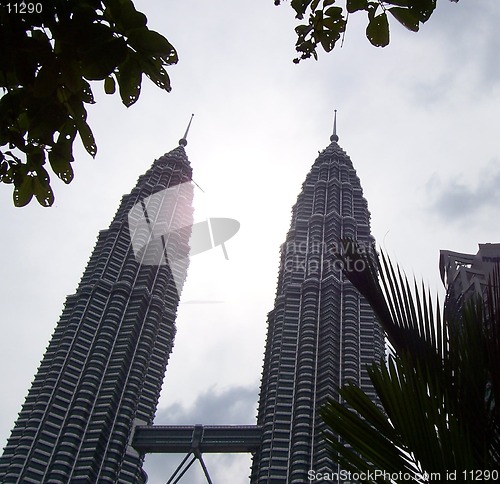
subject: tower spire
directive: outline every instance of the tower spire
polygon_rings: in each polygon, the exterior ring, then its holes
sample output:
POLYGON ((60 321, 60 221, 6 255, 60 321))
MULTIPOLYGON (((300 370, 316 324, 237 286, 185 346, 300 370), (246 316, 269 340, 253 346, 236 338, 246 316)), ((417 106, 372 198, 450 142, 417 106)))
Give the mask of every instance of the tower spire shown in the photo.
POLYGON ((186 146, 187 144, 187 137, 191 124, 194 114, 192 114, 186 130, 184 135, 179 141, 179 145, 182 146, 186 146))
POLYGON ((330 138, 330 141, 334 142, 338 142, 339 138, 337 134, 337 129, 336 125, 337 117, 337 111, 335 108, 334 113, 334 118, 333 133, 330 138))

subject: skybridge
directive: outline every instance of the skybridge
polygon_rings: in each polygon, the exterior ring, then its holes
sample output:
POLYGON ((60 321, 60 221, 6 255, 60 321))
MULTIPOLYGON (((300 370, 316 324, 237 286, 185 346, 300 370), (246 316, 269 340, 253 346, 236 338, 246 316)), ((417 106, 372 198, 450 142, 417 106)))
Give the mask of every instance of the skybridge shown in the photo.
POLYGON ((135 429, 132 442, 132 446, 141 454, 152 453, 186 453, 186 455, 166 484, 174 484, 178 482, 196 460, 199 460, 209 484, 212 482, 202 456, 203 453, 253 453, 257 451, 261 443, 262 427, 254 425, 221 425, 217 426, 207 425, 177 426, 169 425, 165 426, 159 425, 147 426, 137 425, 135 429))

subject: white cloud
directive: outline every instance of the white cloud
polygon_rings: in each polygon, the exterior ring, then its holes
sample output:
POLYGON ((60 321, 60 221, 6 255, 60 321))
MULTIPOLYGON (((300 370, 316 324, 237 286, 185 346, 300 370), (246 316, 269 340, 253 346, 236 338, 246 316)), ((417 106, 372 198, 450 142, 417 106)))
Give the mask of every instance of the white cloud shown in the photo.
POLYGON ((428 207, 428 213, 438 218, 444 223, 474 226, 485 222, 484 216, 495 219, 500 201, 500 161, 491 163, 478 174, 476 183, 470 176, 463 176, 454 175, 451 179, 445 180, 431 178, 427 186, 431 202, 428 207))

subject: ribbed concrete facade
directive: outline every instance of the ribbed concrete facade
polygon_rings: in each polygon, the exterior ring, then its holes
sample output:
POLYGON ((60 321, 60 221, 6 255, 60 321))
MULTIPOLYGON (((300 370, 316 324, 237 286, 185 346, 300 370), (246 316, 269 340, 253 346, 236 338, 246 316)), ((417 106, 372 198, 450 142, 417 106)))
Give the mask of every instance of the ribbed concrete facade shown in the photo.
POLYGON ((64 309, 0 461, 0 483, 68 483, 143 482, 142 457, 128 445, 135 423, 152 424, 169 354, 172 349, 175 331, 175 320, 180 290, 186 275, 188 246, 192 215, 191 168, 182 145, 154 162, 153 167, 142 176, 130 194, 124 196, 109 229, 100 232, 95 248, 75 294, 68 297, 64 309), (178 230, 152 242, 155 234, 167 232, 172 222, 153 218, 166 211, 170 213, 178 230), (187 187, 172 199, 172 187, 187 187), (136 252, 130 240, 145 247, 136 252), (129 218, 131 213, 144 218, 143 222, 129 218), (163 207, 168 192, 170 207, 163 207))
POLYGON ((281 250, 281 258, 275 306, 268 316, 268 330, 258 412, 258 424, 264 428, 261 448, 254 457, 251 482, 264 484, 297 483, 303 484, 309 482, 308 471, 333 472, 337 469, 330 459, 321 434, 322 426, 318 411, 328 398, 338 399, 337 387, 349 382, 358 384, 373 397, 373 393, 365 367, 384 356, 384 344, 382 332, 369 305, 343 276, 340 263, 334 255, 341 250, 341 238, 356 239, 367 251, 372 250, 374 240, 370 233, 370 216, 358 177, 350 159, 337 143, 338 138, 333 134, 331 143, 317 158, 307 176, 292 212, 291 226, 281 250))

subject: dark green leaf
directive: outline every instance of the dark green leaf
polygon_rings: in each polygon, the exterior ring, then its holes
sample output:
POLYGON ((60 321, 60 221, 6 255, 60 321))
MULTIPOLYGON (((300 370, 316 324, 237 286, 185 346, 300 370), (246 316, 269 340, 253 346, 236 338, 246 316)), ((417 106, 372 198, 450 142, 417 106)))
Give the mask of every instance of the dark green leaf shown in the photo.
POLYGON ((39 147, 32 147, 30 151, 27 154, 27 168, 30 170, 36 170, 40 168, 45 162, 45 151, 39 147))
POLYGON ((17 80, 16 84, 27 85, 31 85, 34 79, 39 64, 36 52, 37 41, 29 37, 22 36, 23 38, 16 39, 14 44, 10 48, 15 54, 13 58, 13 66, 14 76, 17 80))
POLYGON ((82 100, 78 96, 74 95, 69 97, 66 101, 66 105, 75 123, 78 123, 79 120, 85 120, 87 116, 87 113, 82 100))
POLYGON ((81 36, 80 40, 85 41, 81 48, 93 48, 98 45, 108 42, 114 38, 116 38, 112 27, 103 22, 93 22, 91 23, 83 22, 77 27, 81 27, 81 32, 79 32, 80 36, 81 36))
POLYGON ((81 90, 80 92, 82 101, 89 104, 94 104, 95 102, 91 88, 90 84, 84 79, 82 79, 81 86, 81 90))
POLYGON ((127 47, 123 38, 114 38, 104 43, 95 45, 93 48, 88 50, 82 60, 82 70, 84 77, 90 80, 99 80, 104 79, 110 75, 125 59, 127 55, 127 47))
POLYGON ((77 18, 80 23, 84 24, 91 24, 95 22, 98 18, 97 12, 95 7, 78 1, 75 5, 73 12, 73 19, 77 18))
POLYGON ((97 148, 93 134, 88 124, 84 120, 80 120, 76 122, 77 129, 81 140, 86 150, 90 155, 94 157, 97 153, 97 148))
POLYGON ((21 180, 19 184, 15 183, 13 195, 13 202, 16 207, 21 207, 27 205, 31 200, 34 194, 33 189, 33 177, 28 175, 24 175, 21 180))
POLYGON ((45 65, 41 68, 37 74, 33 87, 33 93, 36 98, 45 97, 49 96, 54 93, 57 87, 59 73, 56 65, 45 65))
POLYGON ((40 166, 36 168, 35 173, 39 183, 45 186, 49 186, 50 184, 50 178, 48 173, 43 166, 40 166))
POLYGON ((138 28, 146 26, 147 22, 147 17, 142 13, 135 10, 129 9, 125 14, 121 16, 121 20, 124 24, 127 31, 131 29, 138 28))
POLYGON ((10 182, 10 178, 8 175, 9 166, 8 162, 4 161, 4 156, 2 152, 0 150, 0 181, 6 183, 10 182))
POLYGON ((411 11, 405 8, 398 7, 394 7, 388 10, 401 24, 411 31, 416 32, 419 30, 419 20, 415 17, 411 11))
POLYGON ((369 21, 372 21, 376 15, 377 11, 380 6, 380 3, 371 1, 369 1, 366 9, 368 13, 368 17, 369 21))
POLYGON ((325 52, 330 52, 334 47, 336 42, 340 37, 340 33, 329 30, 330 31, 326 31, 322 32, 320 37, 319 38, 321 44, 325 52))
POLYGON ((23 89, 15 89, 17 90, 12 90, 5 94, 0 98, 0 123, 3 125, 8 125, 14 123, 18 116, 20 111, 22 111, 21 103, 25 98, 27 94, 27 90, 23 89))
POLYGON ((326 17, 323 21, 323 25, 327 30, 323 31, 323 33, 328 35, 332 35, 336 37, 339 36, 340 38, 340 33, 344 31, 344 22, 342 22, 337 19, 332 18, 330 17, 326 17))
POLYGON ((339 7, 333 6, 335 7, 331 7, 325 10, 324 14, 325 18, 326 16, 338 19, 342 18, 342 15, 343 11, 341 7, 339 7))
POLYGON ((111 76, 109 76, 105 79, 104 84, 104 89, 106 94, 114 94, 116 89, 114 78, 111 76))
POLYGON ((120 67, 117 77, 119 85, 120 94, 122 101, 127 107, 133 104, 138 100, 140 93, 142 78, 142 71, 140 67, 133 56, 129 55, 127 59, 120 67))
POLYGON ((81 71, 80 64, 74 59, 65 59, 61 64, 61 77, 64 84, 71 92, 76 93, 80 91, 81 89, 82 72, 81 71))
POLYGON ((59 134, 56 144, 52 148, 49 153, 49 161, 52 169, 63 182, 70 183, 73 178, 73 171, 71 165, 71 163, 74 159, 72 151, 74 139, 75 139, 77 130, 75 125, 70 121, 68 121, 59 134))
POLYGON ((8 133, 9 135, 8 143, 10 148, 17 148, 22 151, 26 150, 25 149, 26 143, 24 136, 25 133, 21 133, 17 131, 14 129, 10 129, 8 133))
POLYGON ((436 7, 436 0, 414 0, 410 3, 409 1, 409 8, 412 13, 421 21, 419 22, 425 23, 429 19, 436 7))
POLYGON ((45 32, 37 29, 32 31, 33 47, 34 52, 38 58, 40 64, 45 65, 49 64, 55 60, 55 58, 50 41, 45 32))
POLYGON ((45 207, 48 207, 52 205, 54 201, 54 197, 53 192, 47 179, 42 175, 40 176, 32 177, 32 183, 33 193, 40 204, 45 207))
POLYGON ((82 101, 75 96, 73 96, 67 101, 67 105, 71 114, 83 144, 88 153, 92 156, 95 156, 97 152, 97 147, 91 130, 86 121, 87 114, 82 101))
POLYGON ((160 88, 165 90, 168 92, 171 90, 170 79, 167 73, 163 67, 161 60, 157 59, 145 59, 141 57, 138 60, 143 71, 147 76, 150 79, 160 88))
POLYGON ((168 59, 175 55, 175 50, 165 37, 154 31, 144 28, 137 28, 139 29, 134 29, 129 32, 129 42, 135 49, 140 50, 148 54, 157 55, 168 59))
POLYGON ((52 99, 43 99, 37 100, 33 99, 29 108, 26 112, 26 118, 28 129, 29 139, 31 140, 50 145, 53 141, 53 135, 67 119, 67 112, 61 104, 52 99))
POLYGON ((385 12, 373 18, 369 23, 366 30, 366 34, 369 41, 375 46, 380 47, 384 47, 389 44, 390 37, 389 32, 389 26, 387 16, 385 12))
POLYGON ((119 28, 125 32, 127 32, 132 29, 146 26, 147 22, 146 16, 136 10, 134 4, 129 0, 105 0, 106 7, 105 15, 115 22, 119 28))
POLYGON ((295 32, 300 36, 304 36, 308 34, 312 29, 313 28, 311 24, 305 25, 306 24, 302 25, 298 25, 295 29, 295 32))
POLYGON ((296 14, 296 18, 301 19, 302 19, 306 11, 312 0, 291 0, 291 7, 295 10, 296 14))
POLYGON ((313 27, 315 31, 320 30, 322 29, 323 13, 321 10, 316 12, 310 16, 310 22, 312 22, 313 27))
POLYGON ((72 145, 55 145, 49 153, 49 161, 52 169, 61 180, 65 183, 69 183, 72 181, 74 174, 70 163, 73 159, 72 150, 71 152, 72 145))
POLYGON ((346 7, 346 8, 349 13, 353 13, 360 10, 366 10, 368 7, 368 1, 366 0, 347 0, 346 7))
POLYGON ((13 172, 12 174, 12 169, 8 169, 0 175, 0 181, 7 184, 12 184, 14 181, 13 172))

